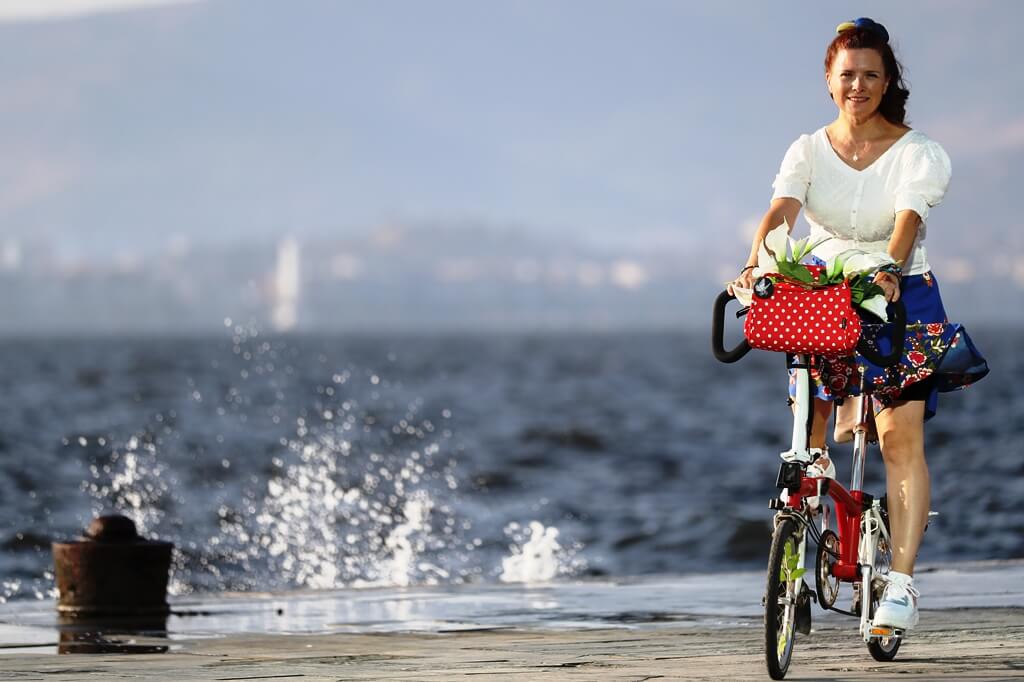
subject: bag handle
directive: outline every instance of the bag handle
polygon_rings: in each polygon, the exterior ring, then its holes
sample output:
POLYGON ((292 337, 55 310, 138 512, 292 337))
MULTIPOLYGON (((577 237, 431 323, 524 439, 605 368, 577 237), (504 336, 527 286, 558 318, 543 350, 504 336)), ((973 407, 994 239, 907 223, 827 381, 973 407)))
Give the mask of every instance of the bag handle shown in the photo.
POLYGON ((831 283, 807 283, 790 276, 779 273, 771 273, 765 276, 770 277, 779 281, 791 284, 807 290, 817 290, 846 285, 846 281, 831 283))
POLYGON ((905 305, 902 299, 893 304, 893 319, 890 336, 891 346, 890 352, 884 356, 874 350, 862 336, 857 346, 857 352, 872 363, 881 367, 887 367, 895 364, 902 356, 904 350, 907 318, 905 305))

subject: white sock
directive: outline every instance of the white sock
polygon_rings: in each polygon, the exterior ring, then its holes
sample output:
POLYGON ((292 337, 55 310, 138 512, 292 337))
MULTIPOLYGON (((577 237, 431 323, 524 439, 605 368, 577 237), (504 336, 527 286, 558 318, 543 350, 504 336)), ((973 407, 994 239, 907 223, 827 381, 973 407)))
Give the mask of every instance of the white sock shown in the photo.
POLYGON ((895 571, 890 571, 888 574, 890 580, 906 585, 911 585, 913 582, 913 576, 901 572, 895 571))

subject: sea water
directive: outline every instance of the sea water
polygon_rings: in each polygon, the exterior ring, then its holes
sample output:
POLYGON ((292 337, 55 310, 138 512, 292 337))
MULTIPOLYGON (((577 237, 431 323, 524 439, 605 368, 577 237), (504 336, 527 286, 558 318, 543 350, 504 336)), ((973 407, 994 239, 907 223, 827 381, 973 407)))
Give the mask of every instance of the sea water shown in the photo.
MULTIPOLYGON (((642 334, 267 336, 254 328, 231 324, 223 334, 202 338, 21 339, 0 342, 0 600, 42 599, 54 595, 49 542, 74 538, 96 514, 118 511, 134 519, 142 534, 176 543, 171 592, 182 597, 194 593, 394 586, 419 587, 542 582, 573 577, 596 579, 757 569, 765 560, 778 457, 791 432, 781 357, 756 352, 731 367, 713 362, 704 334, 642 334)), ((1014 502, 1024 494, 1024 461, 1016 455, 1024 427, 1024 401, 1014 388, 1024 374, 1021 331, 972 329, 972 336, 990 361, 992 375, 967 391, 941 396, 939 415, 926 429, 936 517, 926 536, 921 560, 935 562, 1024 556, 1024 522, 1014 502)), ((882 493, 882 463, 875 455, 867 462, 867 489, 882 493)), ((841 482, 848 480, 848 447, 836 455, 841 482)))

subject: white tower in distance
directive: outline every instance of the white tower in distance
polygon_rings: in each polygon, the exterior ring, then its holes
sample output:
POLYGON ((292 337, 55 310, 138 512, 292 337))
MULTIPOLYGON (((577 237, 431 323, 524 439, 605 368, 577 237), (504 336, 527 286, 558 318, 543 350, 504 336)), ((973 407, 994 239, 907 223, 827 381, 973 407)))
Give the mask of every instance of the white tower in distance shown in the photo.
POLYGON ((273 306, 271 319, 274 329, 279 332, 287 332, 295 328, 297 321, 297 307, 300 291, 300 268, 299 245, 293 237, 288 236, 278 244, 276 265, 273 281, 273 306))

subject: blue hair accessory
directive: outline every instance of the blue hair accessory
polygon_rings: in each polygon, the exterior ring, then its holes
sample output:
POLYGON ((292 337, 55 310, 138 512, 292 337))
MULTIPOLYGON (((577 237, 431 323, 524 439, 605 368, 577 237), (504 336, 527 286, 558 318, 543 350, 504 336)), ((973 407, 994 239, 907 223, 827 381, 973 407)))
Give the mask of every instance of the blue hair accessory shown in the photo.
POLYGON ((862 17, 851 21, 844 22, 838 25, 835 32, 839 34, 851 29, 860 29, 870 31, 881 37, 887 44, 889 40, 889 33, 883 25, 870 18, 862 17))

